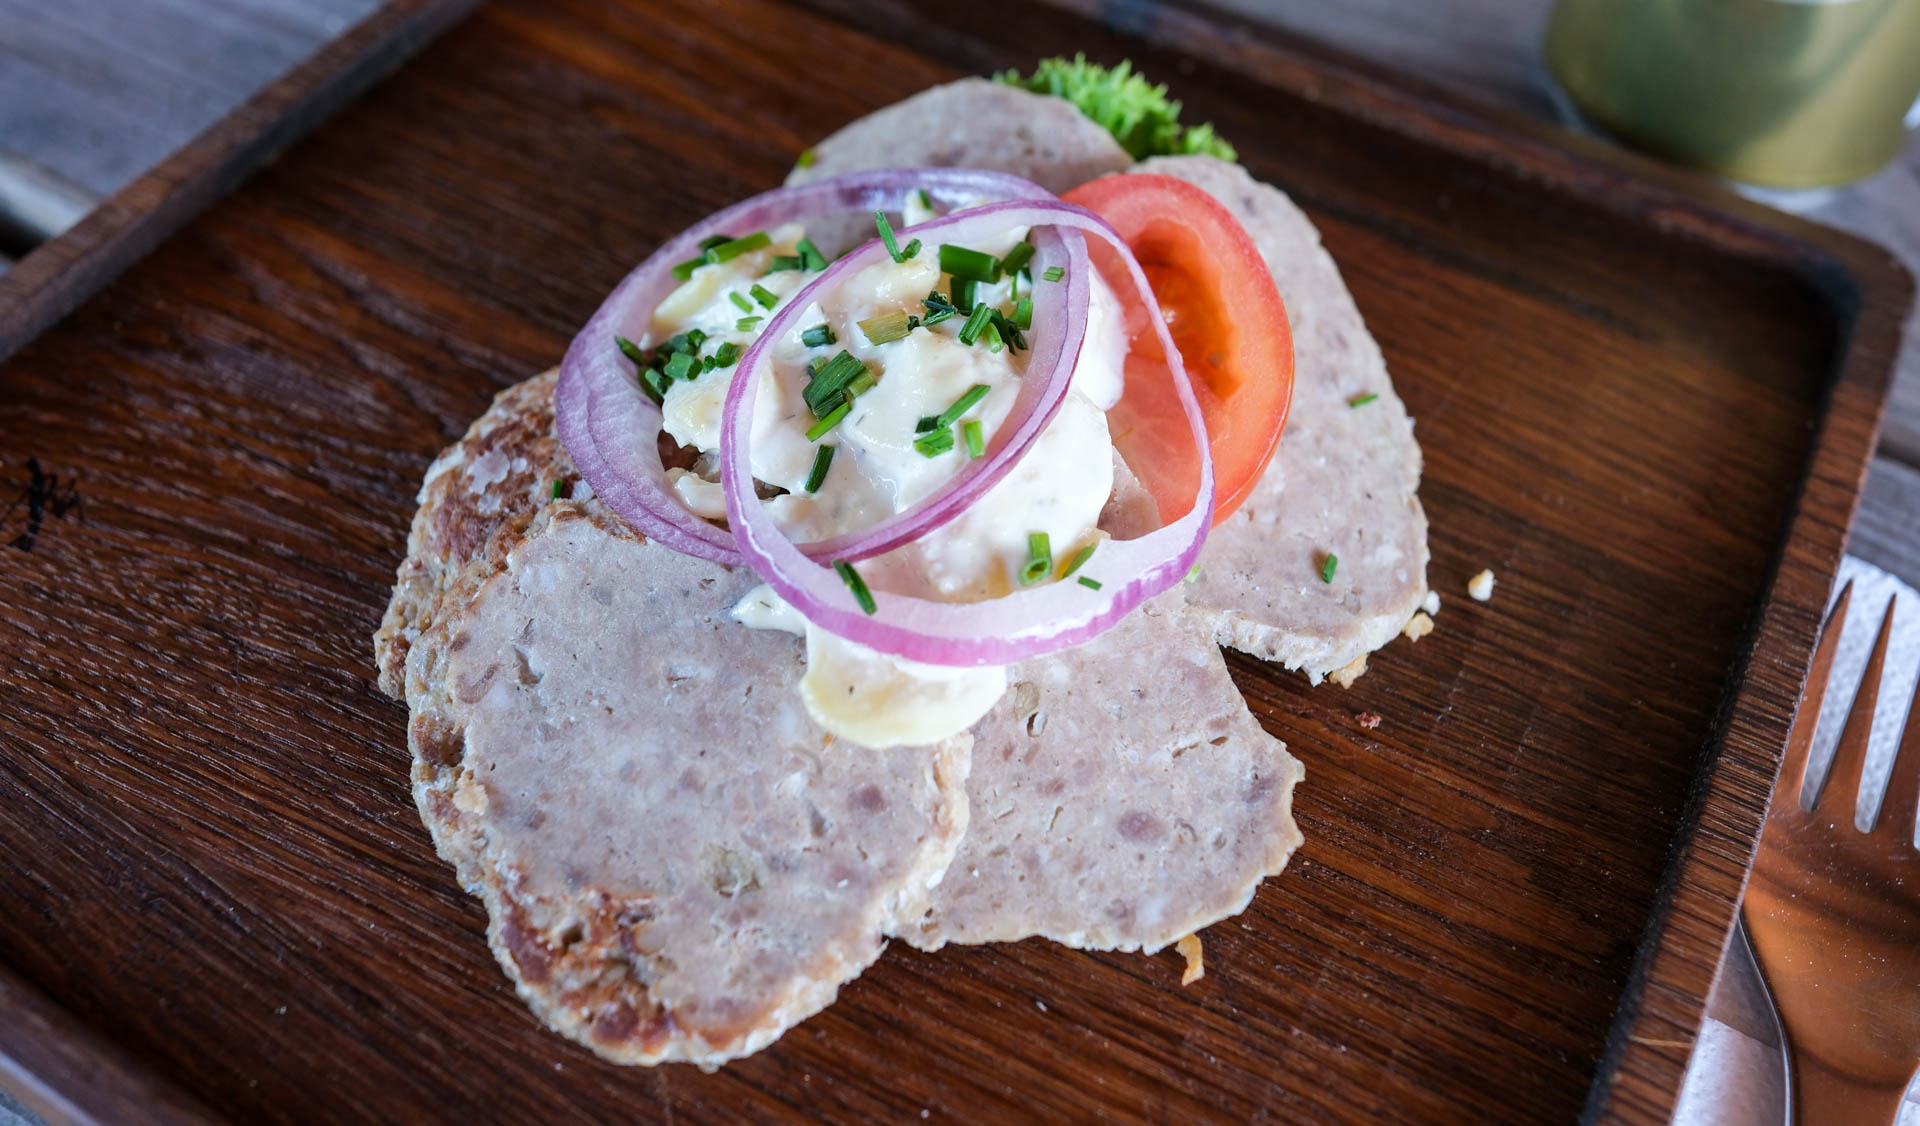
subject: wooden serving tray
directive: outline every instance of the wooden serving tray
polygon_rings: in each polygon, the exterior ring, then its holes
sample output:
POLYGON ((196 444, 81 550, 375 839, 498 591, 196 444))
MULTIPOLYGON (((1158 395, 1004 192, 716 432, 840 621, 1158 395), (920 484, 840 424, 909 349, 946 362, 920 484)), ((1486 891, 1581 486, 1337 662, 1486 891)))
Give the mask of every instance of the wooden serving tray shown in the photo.
POLYGON ((1560 139, 1202 12, 1101 4, 1108 20, 1003 0, 939 7, 850 0, 502 1, 487 7, 11 358, 0 377, 0 468, 25 498, 1 531, 0 615, 0 1079, 49 1116, 79 1121, 416 1122, 1072 1121, 1665 1122, 1724 942, 1875 430, 1909 282, 1885 253, 1597 148, 1560 139), (1041 941, 922 954, 900 947, 767 1052, 719 1071, 619 1069, 538 1028, 482 943, 483 915, 434 853, 408 796, 404 710, 375 691, 369 651, 426 463, 504 386, 550 366, 606 290, 657 243, 709 211, 778 182, 800 149, 857 115, 949 78, 1078 50, 1108 62, 1129 55, 1309 210, 1346 275, 1419 426, 1441 614, 1433 637, 1389 646, 1350 691, 1232 658, 1256 714, 1307 763, 1296 806, 1308 843, 1243 916, 1205 932, 1207 978, 1181 989, 1178 958, 1075 953, 1041 941), (1486 566, 1500 577, 1490 604, 1464 598, 1464 580, 1486 566), (38 525, 29 532, 27 459, 40 467, 38 525))

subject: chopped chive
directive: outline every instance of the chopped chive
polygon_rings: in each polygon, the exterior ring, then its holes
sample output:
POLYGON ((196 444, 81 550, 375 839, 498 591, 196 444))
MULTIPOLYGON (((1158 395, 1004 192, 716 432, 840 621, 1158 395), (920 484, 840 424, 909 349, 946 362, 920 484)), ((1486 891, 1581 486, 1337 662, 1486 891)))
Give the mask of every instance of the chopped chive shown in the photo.
POLYGON ((811 148, 806 148, 798 156, 796 160, 796 167, 804 169, 811 167, 815 163, 816 155, 815 150, 811 148))
POLYGON ((1076 580, 1079 584, 1092 590, 1099 591, 1102 587, 1101 583, 1089 577, 1081 576, 1076 580))
POLYGON ((876 209, 873 214, 880 238, 887 251, 895 263, 904 262, 908 256, 902 249, 884 212, 876 209))
POLYGON ((945 427, 953 425, 963 415, 988 395, 991 389, 987 384, 975 384, 935 419, 935 427, 945 427))
POLYGON ((1049 282, 1057 282, 1064 278, 1065 272, 1064 268, 1060 266, 1052 266, 1043 271, 1043 279, 1049 282))
POLYGON ((706 251, 725 244, 732 240, 732 236, 725 234, 716 234, 702 239, 698 245, 701 251, 706 251))
POLYGON ((1337 568, 1338 560, 1337 555, 1329 553, 1326 558, 1320 570, 1320 576, 1323 582, 1330 584, 1337 568))
POLYGON ((864 363, 842 350, 818 369, 803 390, 803 399, 817 417, 830 410, 837 400, 843 398, 842 393, 859 375, 870 372, 864 363))
POLYGON ((922 303, 928 312, 921 320, 922 324, 928 326, 937 324, 954 316, 956 311, 951 301, 942 293, 935 291, 929 293, 922 303))
POLYGON ((818 441, 833 429, 849 412, 852 404, 850 399, 843 398, 838 405, 805 432, 809 441, 818 441))
POLYGON ((670 382, 659 369, 647 368, 640 373, 640 382, 643 389, 652 400, 658 405, 663 404, 665 392, 670 382))
POLYGON ((1032 585, 1047 577, 1052 572, 1052 561, 1048 534, 1044 532, 1033 532, 1028 535, 1029 551, 1029 559, 1020 572, 1019 579, 1022 585, 1032 585))
POLYGON ((667 341, 665 347, 668 352, 685 351, 697 354, 699 350, 708 338, 704 331, 696 328, 674 336, 667 341))
POLYGON ((951 244, 943 244, 938 248, 939 265, 942 272, 951 275, 957 280, 992 282, 999 280, 1001 269, 1001 261, 989 254, 968 248, 951 244))
POLYGON ((664 373, 670 380, 687 380, 693 378, 699 365, 699 361, 693 354, 686 352, 676 352, 669 357, 664 366, 664 373))
POLYGON ((785 271, 793 271, 802 269, 802 259, 796 255, 778 255, 771 258, 768 274, 785 271))
POLYGON ((915 189, 915 196, 918 204, 921 209, 931 212, 933 209, 930 199, 924 189, 915 189))
POLYGON ((955 279, 952 288, 953 293, 952 304, 957 311, 964 312, 970 312, 975 306, 975 298, 978 282, 971 280, 955 279))
POLYGON ((925 457, 934 458, 955 449, 955 440, 952 427, 948 426, 935 429, 912 440, 914 448, 925 457))
POLYGON ((720 263, 728 261, 742 254, 769 246, 772 240, 764 230, 744 237, 726 241, 705 250, 704 259, 710 263, 720 263))
MULTIPOLYGON (((990 326, 998 338, 1017 351, 1024 349, 1027 345, 1026 339, 1019 327, 1010 317, 996 309, 989 312, 990 326)), ((992 348, 991 339, 988 345, 992 348)))
POLYGON ((958 334, 959 341, 963 344, 971 346, 977 342, 983 329, 989 321, 992 310, 987 306, 983 304, 975 306, 958 334))
POLYGON ((864 369, 854 376, 846 385, 845 392, 848 397, 855 398, 865 393, 877 384, 877 378, 870 367, 864 369))
POLYGON ((801 336, 802 344, 808 347, 819 347, 831 345, 837 342, 837 338, 830 326, 824 322, 804 331, 801 336))
POLYGON ((743 312, 751 312, 754 308, 753 304, 748 298, 737 291, 729 291, 728 298, 735 306, 743 312))
POLYGON ((991 353, 999 353, 1004 345, 1004 340, 997 324, 990 320, 982 330, 981 339, 991 353))
POLYGON ((918 320, 903 312, 894 312, 873 317, 856 322, 872 344, 879 345, 893 342, 906 338, 918 320))
POLYGON ((717 347, 714 354, 705 360, 705 370, 713 370, 732 366, 739 358, 743 351, 736 343, 726 342, 717 347))
POLYGON ((701 256, 683 261, 672 267, 671 274, 676 280, 685 281, 690 279, 694 271, 708 262, 704 254, 701 256))
POLYGON ((1031 329, 1032 313, 1033 309, 1031 297, 1020 297, 1016 304, 1012 320, 1021 329, 1031 329))
POLYGON ((916 257, 920 252, 923 246, 921 239, 915 238, 910 241, 903 247, 901 252, 903 261, 909 259, 916 257))
POLYGON ((1034 254, 1035 249, 1031 242, 1024 240, 1014 246, 1000 262, 1000 270, 1010 276, 1025 267, 1034 254))
POLYGON ((820 444, 817 449, 815 457, 804 487, 807 493, 817 493, 823 483, 831 465, 837 446, 830 444, 820 444))
POLYGON ((857 603, 866 614, 871 615, 877 611, 877 605, 868 587, 852 565, 843 560, 835 560, 832 565, 843 581, 850 589, 857 603))
POLYGON ((1073 575, 1093 554, 1098 544, 1087 544, 1074 554, 1059 575, 1062 580, 1073 575))
POLYGON ((749 292, 753 299, 766 309, 771 310, 778 304, 779 297, 757 282, 751 286, 749 292))
POLYGON ((615 335, 615 343, 624 356, 641 368, 648 366, 648 360, 644 352, 631 340, 623 336, 615 335))
POLYGON ((976 459, 984 455, 984 447, 983 424, 978 420, 968 420, 960 426, 962 438, 968 450, 970 458, 976 459))
POLYGON ((746 332, 756 328, 764 318, 758 315, 739 317, 736 322, 736 330, 746 332))
POLYGON ((563 481, 559 479, 553 480, 551 496, 553 500, 557 500, 562 498, 563 481))
POLYGON ((1196 562, 1191 568, 1183 580, 1183 583, 1190 585, 1198 580, 1201 574, 1201 566, 1196 562))
POLYGON ((941 424, 936 416, 923 416, 917 421, 915 429, 916 434, 931 432, 941 424))
POLYGON ((800 259, 802 268, 806 270, 815 272, 825 269, 827 262, 826 258, 810 239, 803 237, 796 244, 796 252, 800 259))
POLYGON ((1354 397, 1348 400, 1348 406, 1355 408, 1366 405, 1378 399, 1379 395, 1376 393, 1366 393, 1354 397))

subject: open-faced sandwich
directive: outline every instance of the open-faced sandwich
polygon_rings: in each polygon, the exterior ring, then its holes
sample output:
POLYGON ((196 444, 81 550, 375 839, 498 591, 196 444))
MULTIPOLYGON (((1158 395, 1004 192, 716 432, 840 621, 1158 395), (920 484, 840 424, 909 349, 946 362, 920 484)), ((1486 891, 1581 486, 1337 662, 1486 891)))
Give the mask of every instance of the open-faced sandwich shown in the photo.
POLYGON ((708 217, 665 245, 614 290, 553 371, 508 389, 427 471, 405 561, 375 646, 382 688, 409 703, 414 793, 440 851, 489 910, 491 946, 529 1004, 549 1025, 613 1061, 718 1063, 755 1051, 824 1006, 895 937, 924 948, 1041 936, 1079 948, 1155 951, 1243 908, 1301 841, 1288 809, 1302 766, 1250 714, 1221 657, 1223 643, 1320 678, 1352 678, 1428 599, 1418 448, 1379 354, 1312 226, 1282 193, 1253 180, 1205 127, 1182 129, 1164 92, 1119 69, 1053 59, 1031 77, 957 81, 855 122, 804 155, 786 185, 708 217))

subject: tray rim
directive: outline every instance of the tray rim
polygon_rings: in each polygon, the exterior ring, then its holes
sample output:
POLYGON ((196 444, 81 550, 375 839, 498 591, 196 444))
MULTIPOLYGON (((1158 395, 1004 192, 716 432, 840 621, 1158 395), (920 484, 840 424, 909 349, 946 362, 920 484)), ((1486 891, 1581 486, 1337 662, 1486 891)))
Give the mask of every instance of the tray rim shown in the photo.
POLYGON ((39 245, 0 276, 0 362, 54 324, 267 163, 388 74, 479 5, 480 0, 383 0, 380 6, 248 98, 165 159, 104 200, 74 226, 39 245))
MULTIPOLYGON (((1581 1116, 1582 1122, 1651 1124, 1669 1121, 1719 961, 1730 936, 1808 662, 1875 447, 1914 280, 1889 251, 1863 239, 1753 203, 1710 181, 1296 35, 1190 0, 1046 0, 1114 31, 1146 38, 1409 138, 1613 210, 1631 211, 1669 233, 1794 271, 1814 285, 1841 316, 1840 349, 1785 530, 1725 688, 1652 910, 1581 1116), (1845 514, 1838 522, 1816 514, 1820 508, 1845 514)), ((478 6, 479 0, 389 0, 0 277, 0 362, 50 327, 168 237, 478 6)), ((55 1123, 217 1121, 163 1078, 121 1057, 115 1047, 0 966, 0 1086, 55 1123), (91 1060, 95 1073, 74 1070, 77 1060, 91 1060)))

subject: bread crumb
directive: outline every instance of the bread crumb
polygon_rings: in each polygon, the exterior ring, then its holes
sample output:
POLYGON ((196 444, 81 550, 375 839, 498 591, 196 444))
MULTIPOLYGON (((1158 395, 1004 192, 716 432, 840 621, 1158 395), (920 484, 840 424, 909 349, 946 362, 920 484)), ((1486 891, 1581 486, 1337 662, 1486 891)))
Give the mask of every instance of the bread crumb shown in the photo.
POLYGON ((1489 569, 1484 569, 1467 582, 1467 593, 1476 600, 1483 602, 1488 601, 1492 594, 1495 582, 1494 573, 1489 569))
POLYGON ((1205 977, 1202 943, 1197 934, 1188 934, 1177 941, 1176 948, 1186 961, 1180 984, 1185 987, 1205 977))
POLYGON ((1329 674, 1329 679, 1344 688, 1350 688, 1353 682, 1367 670, 1367 660, 1366 655, 1362 654, 1349 664, 1329 674))
POLYGON ((1428 615, 1435 615, 1440 611, 1441 601, 1437 591, 1429 590, 1422 604, 1422 608, 1428 615))
POLYGON ((1377 729, 1383 720, 1379 713, 1363 712, 1356 715, 1356 721, 1361 728, 1369 730, 1377 729))
POLYGON ((1432 618, 1425 612, 1418 612, 1410 619, 1403 631, 1404 635, 1411 641, 1416 641, 1432 632, 1435 627, 1432 618))

